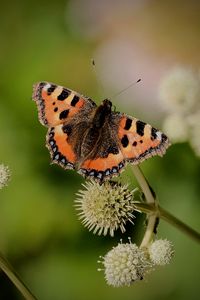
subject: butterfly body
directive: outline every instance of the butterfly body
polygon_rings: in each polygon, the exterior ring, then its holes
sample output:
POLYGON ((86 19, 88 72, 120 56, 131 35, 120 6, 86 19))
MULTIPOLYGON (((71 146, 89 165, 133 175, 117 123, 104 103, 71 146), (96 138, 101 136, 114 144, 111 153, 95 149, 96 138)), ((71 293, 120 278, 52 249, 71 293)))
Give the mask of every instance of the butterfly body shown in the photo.
POLYGON ((108 178, 117 175, 124 167, 127 162, 137 164, 151 156, 158 155, 162 156, 169 145, 168 138, 158 130, 150 125, 139 120, 122 113, 112 111, 112 104, 110 100, 106 99, 98 106, 90 99, 83 96, 71 90, 46 82, 40 82, 34 86, 33 97, 37 104, 38 108, 39 119, 41 123, 49 128, 46 141, 53 162, 58 164, 66 169, 75 169, 82 175, 86 177, 95 178, 101 182, 108 178))

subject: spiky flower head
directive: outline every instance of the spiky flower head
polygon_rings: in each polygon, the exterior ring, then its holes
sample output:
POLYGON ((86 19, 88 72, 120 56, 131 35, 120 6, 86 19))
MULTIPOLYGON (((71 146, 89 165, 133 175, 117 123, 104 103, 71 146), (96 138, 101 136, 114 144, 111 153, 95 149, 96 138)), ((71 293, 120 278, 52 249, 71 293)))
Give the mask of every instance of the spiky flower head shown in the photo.
POLYGON ((150 258, 153 264, 162 266, 170 263, 171 260, 174 254, 174 251, 172 243, 166 239, 162 240, 163 239, 160 239, 155 241, 150 245, 149 250, 148 248, 150 258))
POLYGON ((122 185, 118 183, 114 182, 106 182, 101 185, 97 183, 92 181, 93 182, 86 182, 84 186, 86 190, 80 190, 77 195, 78 197, 75 201, 77 210, 79 210, 79 217, 82 221, 83 224, 95 233, 106 235, 108 232, 112 236, 114 236, 114 231, 120 228, 122 232, 125 232, 125 225, 128 220, 133 223, 132 219, 135 217, 133 216, 134 206, 133 195, 135 190, 130 191, 127 185, 122 185))
MULTIPOLYGON (((116 287, 125 286, 129 286, 136 281, 143 279, 146 273, 150 268, 151 264, 148 260, 146 255, 144 251, 136 246, 138 245, 130 243, 120 243, 106 254, 102 259, 102 261, 98 261, 104 265, 105 278, 108 284, 116 287)), ((100 271, 103 269, 97 269, 100 271)))
POLYGON ((199 98, 200 90, 199 85, 200 83, 198 74, 196 74, 191 70, 187 68, 181 67, 176 67, 167 74, 163 79, 160 85, 159 94, 160 98, 167 110, 174 112, 174 111, 179 112, 187 113, 189 110, 193 110, 195 106, 199 103, 199 98))
POLYGON ((1 189, 5 186, 7 186, 9 180, 11 175, 9 168, 3 164, 0 164, 0 189, 1 189))

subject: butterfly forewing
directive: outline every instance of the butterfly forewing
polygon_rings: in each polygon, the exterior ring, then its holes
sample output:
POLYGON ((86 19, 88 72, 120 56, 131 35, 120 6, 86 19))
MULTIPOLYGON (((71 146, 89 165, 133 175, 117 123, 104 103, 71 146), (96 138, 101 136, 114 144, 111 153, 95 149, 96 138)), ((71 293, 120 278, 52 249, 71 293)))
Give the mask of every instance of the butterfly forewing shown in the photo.
POLYGON ((169 146, 169 142, 167 137, 160 131, 150 125, 135 118, 129 116, 123 113, 119 122, 119 126, 118 130, 117 135, 119 139, 120 147, 123 154, 125 160, 137 164, 148 158, 156 155, 163 156, 169 146))
POLYGON ((95 107, 97 105, 93 101, 77 93, 72 90, 65 88, 61 86, 46 82, 40 82, 35 84, 33 88, 33 100, 35 100, 37 104, 38 108, 39 119, 42 124, 49 127, 58 125, 65 122, 68 118, 72 117, 78 113, 81 109, 88 105, 95 107))

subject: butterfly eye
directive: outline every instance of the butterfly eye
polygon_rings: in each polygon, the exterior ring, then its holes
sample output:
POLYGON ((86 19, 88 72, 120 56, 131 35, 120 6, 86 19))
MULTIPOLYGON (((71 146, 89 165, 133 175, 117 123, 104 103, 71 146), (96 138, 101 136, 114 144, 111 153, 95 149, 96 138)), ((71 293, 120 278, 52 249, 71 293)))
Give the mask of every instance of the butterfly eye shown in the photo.
POLYGON ((104 105, 111 109, 112 105, 112 103, 109 99, 105 99, 104 101, 103 99, 103 105, 104 105))

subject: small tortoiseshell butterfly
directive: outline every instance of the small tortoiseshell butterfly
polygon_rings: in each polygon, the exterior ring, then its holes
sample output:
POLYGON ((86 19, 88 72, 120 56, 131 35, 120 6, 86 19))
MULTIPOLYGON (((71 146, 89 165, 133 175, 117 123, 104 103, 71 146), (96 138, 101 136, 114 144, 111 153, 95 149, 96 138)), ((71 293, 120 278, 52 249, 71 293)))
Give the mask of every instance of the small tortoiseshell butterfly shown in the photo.
POLYGON ((53 163, 57 163, 62 167, 66 169, 76 169, 79 173, 85 177, 96 178, 101 182, 118 174, 124 167, 127 162, 137 164, 150 157, 157 155, 162 156, 165 152, 169 145, 167 136, 152 126, 123 113, 112 111, 112 102, 105 98, 99 107, 89 98, 83 96, 67 88, 46 82, 40 82, 34 85, 33 98, 37 104, 40 122, 49 128, 46 139, 53 163))

